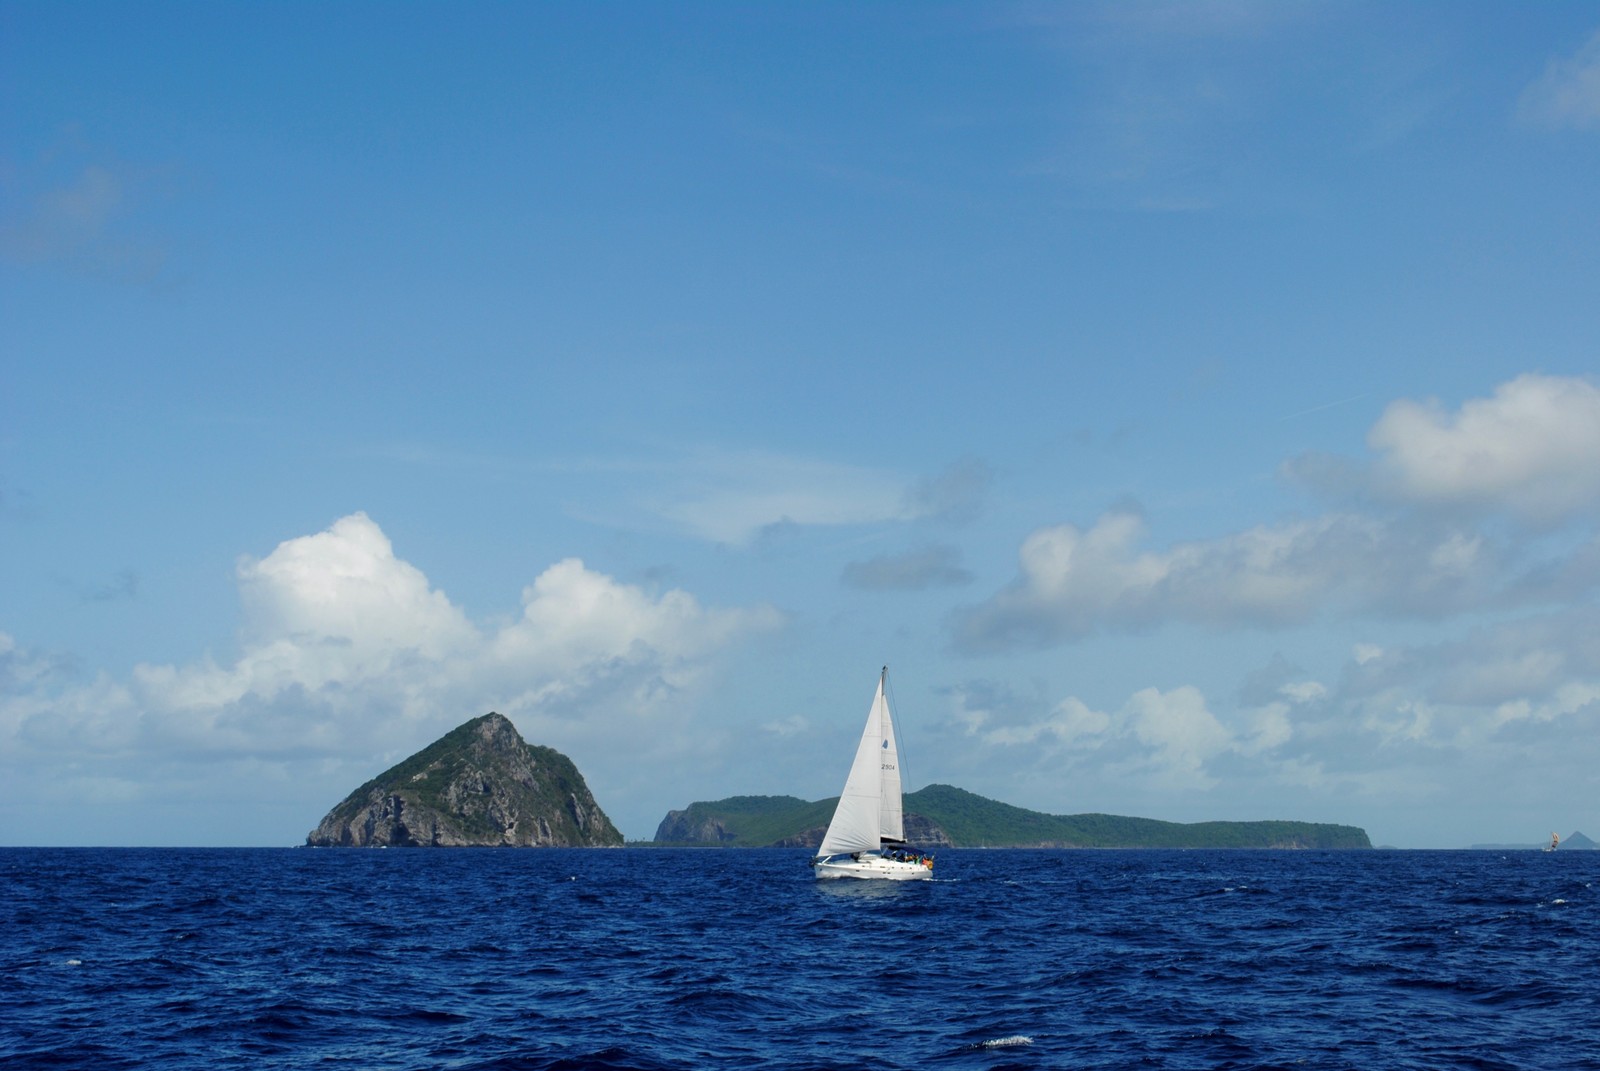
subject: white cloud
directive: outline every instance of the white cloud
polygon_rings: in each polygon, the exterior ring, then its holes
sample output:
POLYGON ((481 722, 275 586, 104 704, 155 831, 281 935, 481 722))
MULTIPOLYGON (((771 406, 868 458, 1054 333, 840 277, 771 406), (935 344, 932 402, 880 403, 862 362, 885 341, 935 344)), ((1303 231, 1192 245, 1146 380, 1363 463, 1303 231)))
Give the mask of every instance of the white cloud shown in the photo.
POLYGON ((1398 402, 1391 404, 1368 435, 1368 443, 1380 455, 1373 473, 1377 490, 1389 498, 1426 506, 1455 505, 1484 510, 1502 510, 1537 521, 1553 521, 1600 507, 1600 390, 1584 379, 1526 374, 1498 387, 1492 398, 1467 400, 1455 414, 1434 403, 1398 402))
POLYGON ((1505 621, 1474 629, 1463 637, 1428 645, 1394 646, 1379 653, 1360 656, 1347 667, 1339 695, 1346 700, 1398 694, 1422 696, 1435 705, 1459 711, 1489 711, 1506 702, 1525 701, 1532 706, 1548 705, 1559 688, 1574 681, 1600 680, 1600 612, 1589 606, 1505 621))
POLYGON ((285 541, 263 560, 240 559, 238 575, 249 630, 259 640, 291 639, 304 643, 338 641, 365 656, 376 655, 387 662, 402 651, 414 651, 423 658, 443 659, 477 643, 477 632, 442 592, 432 590, 421 571, 395 556, 390 541, 371 519, 359 512, 338 520, 326 532, 285 541))
POLYGON ((1069 524, 1037 530, 1022 543, 1017 580, 985 602, 958 615, 956 643, 970 652, 1045 645, 1076 639, 1100 630, 1137 630, 1171 621, 1264 626, 1300 623, 1330 609, 1428 617, 1495 598, 1504 573, 1498 550, 1481 538, 1453 529, 1428 530, 1346 513, 1259 527, 1210 540, 1181 543, 1161 553, 1139 549, 1145 526, 1137 515, 1112 512, 1085 530, 1069 524))
POLYGON ((1600 611, 1582 608, 1483 627, 1457 640, 1433 644, 1360 645, 1332 681, 1299 676, 1281 657, 1245 680, 1244 700, 1218 707, 1196 686, 1140 689, 1118 705, 1099 710, 1075 696, 1049 704, 1021 702, 980 685, 961 695, 958 721, 965 760, 973 770, 1005 769, 1020 784, 1042 784, 1050 798, 1061 799, 1064 785, 1088 809, 1106 809, 1109 800, 1137 800, 1140 807, 1212 814, 1231 806, 1244 816, 1261 817, 1253 802, 1265 795, 1321 820, 1346 820, 1355 799, 1428 801, 1433 807, 1461 807, 1465 802, 1438 772, 1448 768, 1470 769, 1474 793, 1491 800, 1503 785, 1526 785, 1529 770, 1547 770, 1557 784, 1592 784, 1600 737, 1600 611))
MULTIPOLYGON (((1287 702, 1274 702, 1250 712, 1247 729, 1235 745, 1244 754, 1256 755, 1278 749, 1289 743, 1294 734, 1293 726, 1290 716, 1291 704, 1287 702)), ((1291 694, 1289 698, 1298 698, 1291 694)))
POLYGON ((1208 761, 1234 746, 1232 735, 1211 712, 1199 690, 1191 686, 1184 686, 1165 693, 1153 688, 1146 688, 1133 695, 1122 712, 1129 731, 1151 750, 1151 763, 1170 777, 1179 777, 1197 787, 1208 787, 1214 779, 1204 771, 1208 761))
POLYGON ((1525 531, 1498 531, 1486 522, 1507 516, 1551 530, 1556 521, 1585 520, 1600 508, 1600 390, 1585 379, 1524 375, 1449 414, 1436 405, 1397 401, 1377 421, 1367 440, 1380 455, 1369 470, 1302 457, 1290 473, 1361 500, 1386 499, 1402 511, 1347 511, 1259 526, 1218 537, 1146 551, 1144 519, 1128 510, 1106 514, 1087 529, 1065 524, 1038 529, 1021 543, 1017 579, 986 601, 956 615, 956 645, 969 653, 1051 645, 1105 630, 1137 630, 1176 621, 1232 626, 1279 626, 1306 622, 1330 613, 1426 618, 1510 607, 1571 604, 1600 582, 1600 541, 1589 535, 1542 545, 1525 531))
POLYGON ((1308 702, 1324 698, 1326 694, 1326 687, 1319 682, 1313 681, 1300 681, 1284 684, 1281 689, 1283 695, 1297 702, 1308 702))
POLYGON ((793 737, 807 732, 811 726, 810 721, 802 715, 795 714, 784 718, 772 720, 762 724, 761 728, 765 731, 781 738, 793 737))
POLYGON ((1244 729, 1230 729, 1213 713, 1200 689, 1187 685, 1165 691, 1155 688, 1140 689, 1116 711, 1098 711, 1074 695, 1053 705, 1044 717, 1033 719, 1010 702, 988 709, 981 705, 984 689, 962 694, 966 732, 985 748, 1008 752, 1021 747, 1029 752, 1029 763, 1050 766, 1091 762, 1098 768, 1115 770, 1118 776, 1143 778, 1169 792, 1208 788, 1216 782, 1209 764, 1226 753, 1259 754, 1287 742, 1292 735, 1286 712, 1289 704, 1268 716, 1252 715, 1244 729))
POLYGON ((1596 32, 1572 57, 1551 60, 1542 75, 1523 92, 1519 105, 1520 116, 1526 121, 1546 126, 1584 128, 1600 125, 1600 32, 1596 32))
POLYGON ((409 722, 416 730, 399 734, 409 744, 491 709, 532 719, 592 721, 591 730, 629 737, 623 726, 649 717, 663 699, 694 685, 720 652, 748 633, 774 628, 780 620, 772 609, 708 609, 683 590, 654 595, 588 569, 575 558, 552 565, 524 591, 521 617, 493 628, 478 629, 417 568, 398 558, 378 525, 360 513, 341 519, 325 532, 284 542, 263 560, 242 559, 237 570, 245 616, 240 655, 224 665, 207 658, 183 665, 139 665, 125 683, 103 678, 85 685, 46 675, 6 637, 0 653, 9 678, 0 699, 0 752, 24 749, 132 754, 353 756, 370 761, 377 748, 396 742, 395 726, 409 722))
POLYGON ((1068 697, 1056 706, 1046 719, 1035 723, 1000 725, 987 729, 982 729, 987 717, 979 716, 968 720, 969 732, 981 732, 987 743, 1004 746, 1033 744, 1046 739, 1068 748, 1096 746, 1113 725, 1110 715, 1092 709, 1076 697, 1068 697))
POLYGON ((745 634, 775 628, 780 618, 773 610, 707 610, 687 593, 676 589, 657 597, 587 569, 579 559, 567 559, 548 568, 523 594, 523 616, 493 637, 480 664, 487 677, 525 685, 506 699, 511 710, 570 707, 597 692, 624 686, 628 704, 642 710, 655 696, 692 687, 710 657, 745 634))
POLYGON ((595 523, 660 530, 663 526, 694 538, 741 549, 790 530, 925 522, 954 526, 973 520, 983 509, 994 474, 987 464, 975 458, 959 459, 931 477, 920 479, 886 469, 766 451, 704 448, 638 460, 563 462, 557 469, 581 474, 596 472, 633 485, 621 504, 596 503, 594 494, 574 511, 595 523))

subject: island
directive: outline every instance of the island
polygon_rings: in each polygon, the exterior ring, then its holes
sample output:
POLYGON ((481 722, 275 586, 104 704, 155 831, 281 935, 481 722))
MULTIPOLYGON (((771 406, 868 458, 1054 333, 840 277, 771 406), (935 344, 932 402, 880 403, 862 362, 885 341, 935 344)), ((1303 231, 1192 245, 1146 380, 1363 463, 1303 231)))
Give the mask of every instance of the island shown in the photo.
POLYGON ((311 847, 579 847, 620 846, 624 839, 593 798, 580 772, 568 757, 552 749, 526 743, 509 720, 494 711, 463 724, 430 745, 357 788, 335 806, 305 840, 311 847))
MULTIPOLYGON (((903 797, 907 841, 924 847, 1370 849, 1369 835, 1359 827, 1297 821, 1219 821, 1180 823, 1103 814, 1051 815, 1005 804, 952 786, 935 784, 903 797)), ((718 801, 693 803, 685 809, 671 811, 659 825, 653 842, 657 844, 740 847, 818 847, 838 798, 810 802, 791 796, 739 796, 718 801)))
POLYGON ((1575 831, 1554 845, 1547 841, 1540 843, 1476 843, 1471 845, 1469 850, 1514 851, 1583 851, 1600 850, 1600 843, 1590 838, 1580 831, 1575 831))

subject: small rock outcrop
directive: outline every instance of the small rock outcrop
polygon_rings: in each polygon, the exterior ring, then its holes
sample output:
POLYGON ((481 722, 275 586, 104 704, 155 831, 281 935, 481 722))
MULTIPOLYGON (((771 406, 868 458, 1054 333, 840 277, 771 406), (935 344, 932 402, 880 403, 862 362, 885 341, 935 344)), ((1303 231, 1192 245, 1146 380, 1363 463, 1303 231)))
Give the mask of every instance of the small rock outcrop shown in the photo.
POLYGON ((623 837, 599 807, 572 761, 553 749, 527 744, 507 718, 493 712, 466 723, 357 789, 338 804, 306 838, 308 847, 455 847, 478 846, 568 847, 621 846, 623 837))

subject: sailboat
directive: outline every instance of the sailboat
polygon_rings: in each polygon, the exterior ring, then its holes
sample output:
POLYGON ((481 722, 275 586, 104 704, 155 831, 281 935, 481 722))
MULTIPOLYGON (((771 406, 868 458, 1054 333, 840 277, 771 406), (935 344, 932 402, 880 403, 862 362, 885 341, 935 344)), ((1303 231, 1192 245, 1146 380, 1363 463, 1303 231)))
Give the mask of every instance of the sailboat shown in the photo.
POLYGON ((885 690, 887 671, 884 667, 848 777, 834 814, 811 865, 818 879, 842 878, 912 880, 932 878, 933 858, 909 850, 905 844, 902 811, 902 789, 892 717, 885 690))
POLYGON ((1556 850, 1559 844, 1559 836, 1553 831, 1551 837, 1551 842, 1544 850, 1548 852, 1556 850))

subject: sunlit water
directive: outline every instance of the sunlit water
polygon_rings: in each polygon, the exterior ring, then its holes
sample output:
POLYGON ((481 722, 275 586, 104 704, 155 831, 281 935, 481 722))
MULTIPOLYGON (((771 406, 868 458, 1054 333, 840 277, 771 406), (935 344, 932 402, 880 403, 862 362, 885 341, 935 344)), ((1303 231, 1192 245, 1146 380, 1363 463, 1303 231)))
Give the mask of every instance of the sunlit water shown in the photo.
POLYGON ((348 850, 0 849, 0 1064, 7 1068, 708 1068, 1531 1068, 1600 1069, 1600 853, 1554 852, 943 851, 932 883, 814 882, 803 852, 716 850, 348 850))

